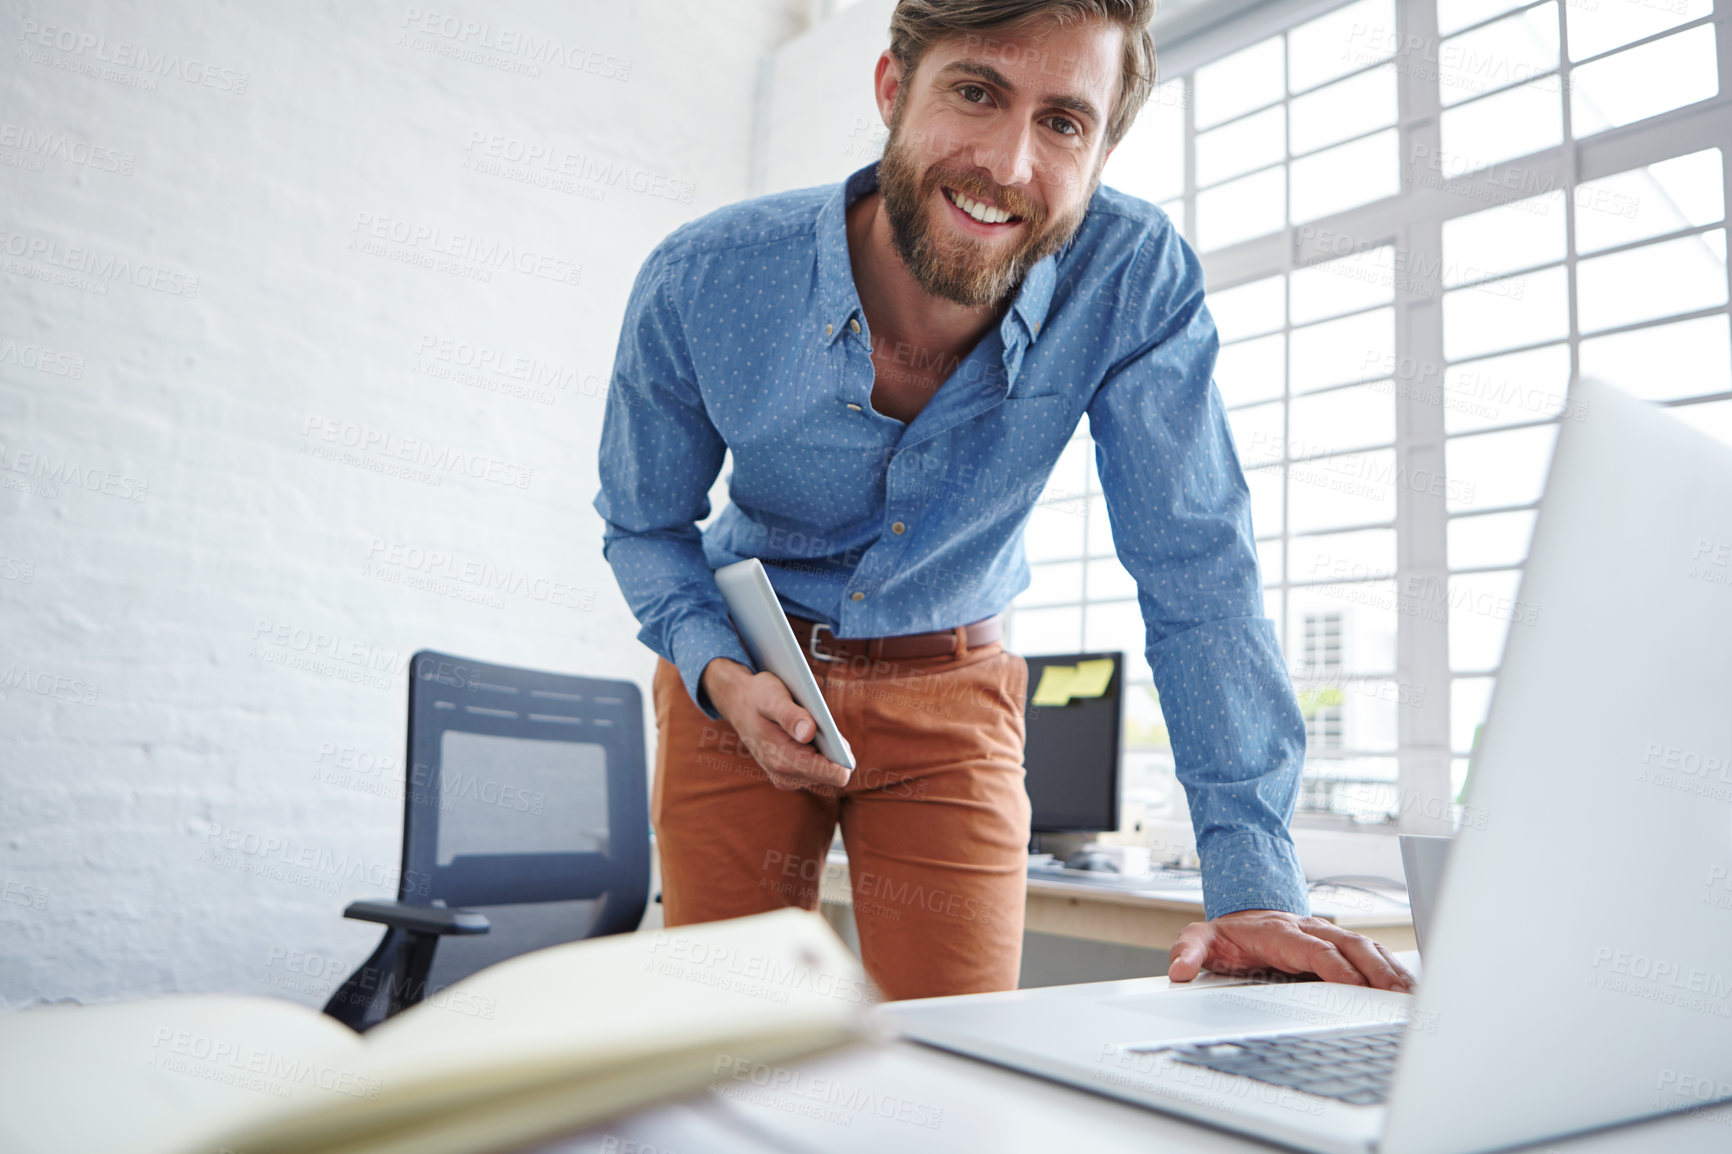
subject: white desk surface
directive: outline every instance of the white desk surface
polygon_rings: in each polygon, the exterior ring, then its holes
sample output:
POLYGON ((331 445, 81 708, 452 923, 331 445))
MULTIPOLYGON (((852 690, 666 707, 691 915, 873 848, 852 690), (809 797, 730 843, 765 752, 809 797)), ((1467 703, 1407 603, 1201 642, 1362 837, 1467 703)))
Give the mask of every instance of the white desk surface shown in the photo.
MULTIPOLYGON (((873 1154, 894 1150, 901 1154, 1049 1154, 1054 1151, 1158 1151, 1162 1154, 1265 1154, 1283 1148, 1000 1067, 902 1040, 866 1044, 790 1066, 801 1079, 835 1079, 835 1086, 807 1097, 754 1087, 747 1082, 726 1082, 682 1101, 648 1109, 537 1150, 537 1154, 873 1154), (865 1104, 868 1099, 885 1112, 881 1117, 865 1104)), ((1724 1154, 1732 1145, 1732 1103, 1520 1148, 1538 1154, 1724 1154)))
MULTIPOLYGON (((1027 893, 1087 902, 1184 913, 1202 921, 1203 903, 1200 879, 1165 877, 1119 880, 1118 875, 1102 874, 1098 882, 1073 870, 1061 875, 1058 871, 1029 870, 1027 893)), ((1379 892, 1347 886, 1318 886, 1310 892, 1312 913, 1349 929, 1411 925, 1411 915, 1403 895, 1393 892, 1379 892)), ((833 847, 826 856, 826 868, 820 882, 823 901, 850 904, 848 861, 845 853, 833 847)))

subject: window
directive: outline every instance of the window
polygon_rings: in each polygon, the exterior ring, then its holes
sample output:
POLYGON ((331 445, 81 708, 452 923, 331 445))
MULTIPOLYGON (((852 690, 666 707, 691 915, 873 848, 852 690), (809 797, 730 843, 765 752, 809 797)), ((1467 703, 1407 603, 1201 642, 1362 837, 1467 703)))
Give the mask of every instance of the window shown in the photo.
MULTIPOLYGON (((1105 182, 1160 204, 1204 259, 1221 346, 1215 374, 1250 488, 1267 614, 1275 621, 1307 726, 1308 752, 1300 808, 1308 820, 1382 825, 1457 797, 1487 713, 1508 631, 1535 619, 1518 586, 1559 424, 1574 418, 1569 384, 1591 374, 1674 409, 1678 416, 1732 442, 1732 321, 1728 308, 1725 150, 1732 145, 1732 103, 1721 90, 1711 0, 1359 0, 1291 28, 1248 28, 1241 47, 1165 79, 1102 175, 1105 182)), ((1118 649, 1127 652, 1126 813, 1182 817, 1183 802, 1147 664, 1134 584, 1114 557, 1085 421, 1055 473, 1026 533, 1035 582, 1012 609, 1010 643, 1023 652, 1118 649)))

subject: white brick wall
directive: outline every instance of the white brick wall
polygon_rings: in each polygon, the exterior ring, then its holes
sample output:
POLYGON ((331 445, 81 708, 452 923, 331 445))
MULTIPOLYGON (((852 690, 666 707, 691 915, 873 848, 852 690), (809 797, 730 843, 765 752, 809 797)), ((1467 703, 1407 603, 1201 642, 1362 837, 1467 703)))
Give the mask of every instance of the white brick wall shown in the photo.
POLYGON ((400 841, 400 801, 367 790, 400 786, 408 654, 421 647, 564 671, 647 679, 653 664, 600 553, 595 457, 605 386, 629 281, 647 250, 678 223, 746 194, 758 60, 804 24, 803 0, 522 0, 433 7, 387 2, 126 5, 70 2, 9 4, 0 19, 0 721, 0 1005, 216 989, 280 994, 313 1004, 374 945, 378 930, 339 918, 348 899, 391 894, 400 841), (472 580, 485 571, 523 579, 500 593, 472 580))

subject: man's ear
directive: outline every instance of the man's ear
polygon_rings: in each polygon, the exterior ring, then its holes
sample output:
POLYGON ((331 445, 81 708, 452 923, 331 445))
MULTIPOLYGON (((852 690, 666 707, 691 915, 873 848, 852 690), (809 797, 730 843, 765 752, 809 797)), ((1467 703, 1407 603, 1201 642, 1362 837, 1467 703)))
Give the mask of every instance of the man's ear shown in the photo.
POLYGON ((903 78, 901 63, 889 50, 885 50, 878 59, 875 69, 874 83, 875 95, 883 123, 888 127, 891 121, 891 112, 903 78))

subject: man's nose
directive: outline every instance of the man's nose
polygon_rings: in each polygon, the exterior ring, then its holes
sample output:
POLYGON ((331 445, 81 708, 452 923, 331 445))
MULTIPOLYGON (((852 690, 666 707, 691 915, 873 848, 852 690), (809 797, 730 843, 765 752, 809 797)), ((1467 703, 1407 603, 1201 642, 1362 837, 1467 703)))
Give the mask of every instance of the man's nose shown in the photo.
POLYGON ((1004 116, 987 135, 975 143, 974 163, 986 171, 998 185, 1016 186, 1027 184, 1033 177, 1033 126, 1023 117, 1004 116))

